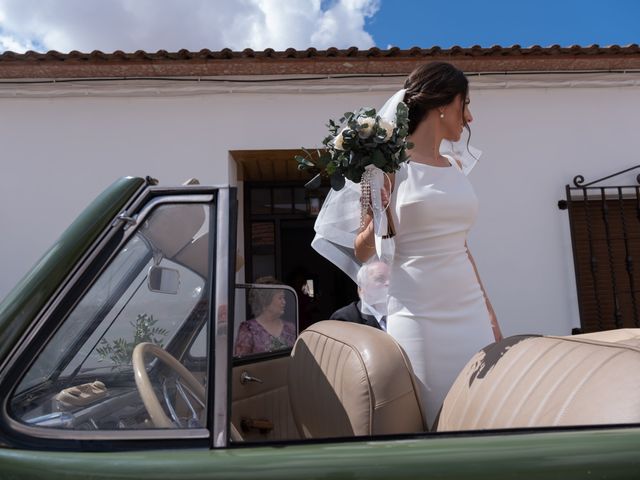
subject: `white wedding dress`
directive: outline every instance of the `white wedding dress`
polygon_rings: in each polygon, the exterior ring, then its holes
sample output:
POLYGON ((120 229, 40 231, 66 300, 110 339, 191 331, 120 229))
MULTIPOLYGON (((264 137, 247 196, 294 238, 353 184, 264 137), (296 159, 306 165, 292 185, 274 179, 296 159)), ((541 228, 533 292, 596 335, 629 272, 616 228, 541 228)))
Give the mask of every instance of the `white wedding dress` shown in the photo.
POLYGON ((388 331, 406 351, 420 384, 423 408, 427 416, 428 426, 432 426, 448 390, 468 360, 479 350, 494 341, 488 309, 465 244, 468 232, 475 220, 478 208, 477 198, 470 183, 456 161, 449 157, 451 167, 438 167, 412 162, 403 165, 397 172, 391 206, 396 233, 395 240, 395 252, 391 272, 387 323, 388 331))

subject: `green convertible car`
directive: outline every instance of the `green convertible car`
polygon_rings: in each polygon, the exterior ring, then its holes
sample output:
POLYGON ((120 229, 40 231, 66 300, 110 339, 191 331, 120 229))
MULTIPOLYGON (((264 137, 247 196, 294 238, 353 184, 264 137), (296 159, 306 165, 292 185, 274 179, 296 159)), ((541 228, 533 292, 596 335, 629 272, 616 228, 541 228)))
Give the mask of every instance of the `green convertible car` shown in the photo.
POLYGON ((122 178, 100 195, 78 218, 0 305, 0 478, 92 479, 295 478, 365 479, 640 478, 640 331, 628 329, 564 337, 518 336, 487 347, 470 360, 450 390, 433 427, 427 430, 410 363, 392 338, 380 330, 345 322, 321 321, 298 333, 296 292, 289 287, 272 283, 236 284, 236 188, 193 185, 167 188, 148 178, 122 178), (265 309, 274 309, 284 324, 282 341, 268 343, 253 331, 251 320, 265 309))

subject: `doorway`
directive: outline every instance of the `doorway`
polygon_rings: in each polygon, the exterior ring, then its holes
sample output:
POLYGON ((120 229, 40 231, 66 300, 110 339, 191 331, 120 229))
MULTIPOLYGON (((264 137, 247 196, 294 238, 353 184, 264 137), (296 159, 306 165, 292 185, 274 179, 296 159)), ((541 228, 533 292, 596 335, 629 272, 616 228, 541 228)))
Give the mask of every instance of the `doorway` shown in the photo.
POLYGON ((259 277, 272 276, 295 289, 298 295, 300 330, 318 321, 328 319, 335 310, 357 299, 357 288, 349 277, 319 254, 310 246, 315 233, 313 227, 317 213, 330 187, 324 186, 316 190, 304 189, 304 182, 244 182, 244 214, 246 281, 255 282, 259 277))

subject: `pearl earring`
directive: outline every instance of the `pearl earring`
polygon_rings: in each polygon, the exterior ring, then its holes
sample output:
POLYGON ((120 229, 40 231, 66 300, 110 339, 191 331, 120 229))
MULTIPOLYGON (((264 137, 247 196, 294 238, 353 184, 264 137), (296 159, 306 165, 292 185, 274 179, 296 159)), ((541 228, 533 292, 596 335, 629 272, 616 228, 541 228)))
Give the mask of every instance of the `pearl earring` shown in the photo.
POLYGON ((440 114, 440 118, 443 119, 444 117, 444 112, 441 111, 440 114))

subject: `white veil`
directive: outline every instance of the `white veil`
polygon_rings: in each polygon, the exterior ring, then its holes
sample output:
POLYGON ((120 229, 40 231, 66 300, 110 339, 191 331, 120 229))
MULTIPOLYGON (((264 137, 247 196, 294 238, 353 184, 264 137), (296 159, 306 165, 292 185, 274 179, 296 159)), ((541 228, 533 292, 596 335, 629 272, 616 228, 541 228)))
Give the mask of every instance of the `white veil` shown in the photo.
POLYGON ((345 185, 339 192, 331 189, 325 199, 314 225, 316 234, 311 244, 316 251, 342 270, 355 282, 357 282, 357 274, 361 264, 355 256, 354 244, 360 225, 360 185, 346 179, 345 185))
MULTIPOLYGON (((362 263, 355 257, 354 243, 360 227, 360 185, 347 179, 344 188, 338 191, 331 189, 324 202, 315 223, 314 227, 316 234, 311 244, 316 251, 342 270, 357 283, 357 273, 362 263)), ((445 140, 441 143, 440 150, 441 154, 451 156, 461 162, 463 173, 468 174, 474 166, 482 151, 467 145, 466 139, 455 142, 445 140)), ((389 98, 378 112, 380 117, 394 124, 398 104, 404 100, 406 89, 401 89, 389 98)), ((393 257, 394 245, 393 239, 381 239, 380 230, 376 230, 376 243, 378 256, 380 260, 390 263, 393 257)), ((379 193, 379 189, 372 188, 372 196, 379 193)), ((372 258, 377 259, 375 254, 372 258)))

